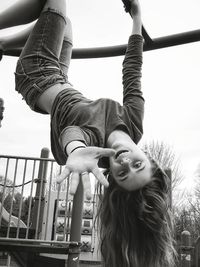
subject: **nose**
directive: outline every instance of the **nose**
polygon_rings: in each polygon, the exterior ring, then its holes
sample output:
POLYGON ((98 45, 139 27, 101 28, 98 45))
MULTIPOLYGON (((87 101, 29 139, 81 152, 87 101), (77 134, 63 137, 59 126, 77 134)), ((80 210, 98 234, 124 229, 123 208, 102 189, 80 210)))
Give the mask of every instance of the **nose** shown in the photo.
POLYGON ((128 158, 123 158, 121 161, 121 165, 124 166, 129 166, 131 162, 132 161, 128 158))

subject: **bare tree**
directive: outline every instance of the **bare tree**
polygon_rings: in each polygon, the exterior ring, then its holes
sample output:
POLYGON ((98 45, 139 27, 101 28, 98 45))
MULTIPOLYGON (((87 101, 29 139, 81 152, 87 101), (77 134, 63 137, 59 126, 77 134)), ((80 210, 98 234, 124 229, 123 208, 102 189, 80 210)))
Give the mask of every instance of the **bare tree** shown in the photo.
POLYGON ((184 177, 180 170, 179 164, 179 160, 176 157, 175 153, 171 147, 167 144, 164 142, 152 141, 152 142, 144 144, 144 149, 159 165, 163 170, 170 169, 172 174, 172 190, 174 191, 179 186, 182 181, 184 177))

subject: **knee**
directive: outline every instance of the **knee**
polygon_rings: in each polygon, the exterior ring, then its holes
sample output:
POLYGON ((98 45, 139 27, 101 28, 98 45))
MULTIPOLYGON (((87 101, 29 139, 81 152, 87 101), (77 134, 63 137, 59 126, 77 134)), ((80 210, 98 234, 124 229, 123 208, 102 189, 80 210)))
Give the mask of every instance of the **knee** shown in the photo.
POLYGON ((67 40, 72 44, 73 44, 73 40, 72 25, 70 20, 67 16, 66 19, 66 24, 64 36, 65 40, 67 40))

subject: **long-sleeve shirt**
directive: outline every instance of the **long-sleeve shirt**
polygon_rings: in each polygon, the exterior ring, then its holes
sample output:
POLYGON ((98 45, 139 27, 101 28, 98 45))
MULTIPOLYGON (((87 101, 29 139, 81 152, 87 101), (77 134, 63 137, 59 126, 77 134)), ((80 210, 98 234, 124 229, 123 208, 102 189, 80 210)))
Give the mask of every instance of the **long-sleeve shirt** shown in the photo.
POLYGON ((141 72, 142 62, 143 40, 142 36, 138 35, 131 35, 129 39, 127 49, 123 63, 123 105, 116 101, 106 98, 102 98, 95 100, 91 100, 86 98, 78 91, 72 88, 61 91, 56 98, 53 105, 51 117, 51 144, 52 152, 59 165, 66 165, 67 156, 64 152, 63 147, 70 143, 72 141, 76 140, 84 142, 88 146, 106 147, 106 143, 109 136, 114 130, 119 129, 124 131, 129 134, 133 141, 137 144, 141 138, 143 133, 143 126, 142 124, 144 112, 144 101, 141 89, 141 72))

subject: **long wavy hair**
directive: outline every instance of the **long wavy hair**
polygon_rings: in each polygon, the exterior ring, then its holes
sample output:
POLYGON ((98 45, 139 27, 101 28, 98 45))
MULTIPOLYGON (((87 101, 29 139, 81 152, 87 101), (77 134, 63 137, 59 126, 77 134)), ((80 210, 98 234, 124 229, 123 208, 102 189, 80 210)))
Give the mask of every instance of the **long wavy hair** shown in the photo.
POLYGON ((173 227, 169 205, 169 179, 165 173, 160 169, 156 163, 152 159, 152 169, 153 173, 152 180, 148 185, 136 191, 129 192, 119 187, 111 175, 108 175, 109 182, 109 186, 101 196, 98 213, 98 220, 100 229, 100 247, 103 260, 103 266, 108 267, 170 267, 174 266, 174 256, 175 254, 173 234, 173 227))

